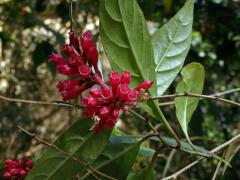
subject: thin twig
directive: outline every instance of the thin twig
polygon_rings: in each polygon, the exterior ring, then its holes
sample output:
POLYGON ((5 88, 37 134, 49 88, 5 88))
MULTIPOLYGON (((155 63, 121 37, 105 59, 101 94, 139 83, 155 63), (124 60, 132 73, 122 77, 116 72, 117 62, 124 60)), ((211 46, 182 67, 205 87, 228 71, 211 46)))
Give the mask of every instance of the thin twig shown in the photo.
POLYGON ((233 93, 238 92, 240 92, 240 88, 235 88, 237 89, 233 89, 222 92, 218 93, 216 93, 210 96, 222 96, 233 93))
POLYGON ((167 175, 168 168, 169 170, 170 165, 175 153, 176 153, 176 151, 174 148, 169 155, 168 159, 167 160, 166 164, 164 168, 163 175, 162 174, 163 178, 167 175))
POLYGON ((108 179, 112 180, 116 180, 116 179, 101 172, 96 169, 87 163, 84 162, 73 156, 59 147, 51 143, 45 141, 37 137, 36 134, 31 133, 26 130, 20 126, 17 126, 17 128, 18 128, 23 132, 31 137, 40 143, 45 145, 67 156, 73 160, 80 164, 91 171, 93 173, 96 175, 107 178, 108 179))
POLYGON ((58 101, 51 102, 39 101, 30 100, 20 99, 5 97, 0 95, 0 99, 11 102, 17 102, 31 104, 46 105, 53 105, 66 107, 77 108, 85 108, 84 106, 78 105, 74 105, 66 102, 58 101))
POLYGON ((161 145, 155 152, 151 160, 150 164, 153 166, 157 159, 158 155, 160 152, 165 146, 165 144, 161 144, 161 145))
POLYGON ((219 161, 215 171, 211 180, 215 180, 217 176, 221 166, 222 162, 223 161, 219 161))
MULTIPOLYGON (((181 169, 175 173, 174 174, 162 179, 163 180, 167 180, 175 178, 182 173, 186 171, 197 164, 198 163, 203 159, 205 158, 203 157, 202 157, 198 159, 181 169)), ((235 141, 240 138, 240 134, 237 135, 228 141, 224 143, 210 151, 211 154, 215 153, 223 149, 231 144, 235 141)))
POLYGON ((240 103, 237 103, 237 102, 222 98, 219 98, 221 97, 214 95, 216 96, 208 95, 204 95, 192 93, 184 92, 186 93, 180 93, 168 95, 160 96, 159 97, 151 96, 147 99, 149 100, 153 100, 168 99, 174 99, 178 97, 193 97, 205 99, 209 99, 223 102, 229 104, 233 105, 240 106, 240 103))
POLYGON ((73 31, 74 29, 74 25, 73 12, 73 7, 72 9, 73 4, 72 0, 68 0, 69 6, 69 11, 70 25, 70 31, 73 31))

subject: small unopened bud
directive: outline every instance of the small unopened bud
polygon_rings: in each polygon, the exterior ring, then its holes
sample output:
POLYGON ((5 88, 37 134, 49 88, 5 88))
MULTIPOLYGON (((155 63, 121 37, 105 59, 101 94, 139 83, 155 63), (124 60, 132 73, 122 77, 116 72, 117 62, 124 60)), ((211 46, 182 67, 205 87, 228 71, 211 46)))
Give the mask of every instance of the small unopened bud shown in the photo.
POLYGON ((79 72, 79 76, 82 78, 89 78, 90 76, 91 70, 87 65, 83 65, 78 68, 79 72))
POLYGON ((98 88, 94 88, 90 90, 90 93, 92 97, 97 98, 101 97, 101 92, 102 94, 101 90, 97 89, 98 88))
POLYGON ((90 47, 91 47, 92 43, 92 36, 91 32, 87 31, 87 32, 82 33, 81 38, 81 44, 83 51, 87 52, 90 47))
POLYGON ((131 73, 128 71, 124 71, 121 77, 121 83, 124 84, 130 84, 131 80, 131 73))
POLYGON ((122 100, 127 101, 127 96, 130 91, 130 89, 128 85, 129 84, 123 84, 119 85, 119 86, 117 90, 117 96, 122 100))
POLYGON ((153 81, 148 80, 146 81, 145 81, 136 87, 136 88, 134 89, 138 91, 142 89, 147 90, 150 88, 151 88, 151 87, 153 83, 153 81))

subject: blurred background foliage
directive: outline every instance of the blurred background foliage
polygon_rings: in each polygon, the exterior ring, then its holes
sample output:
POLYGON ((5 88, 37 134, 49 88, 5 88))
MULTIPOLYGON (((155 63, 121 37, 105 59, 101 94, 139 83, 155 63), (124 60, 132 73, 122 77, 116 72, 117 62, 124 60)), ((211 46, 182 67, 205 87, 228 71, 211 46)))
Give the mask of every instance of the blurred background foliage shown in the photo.
MULTIPOLYGON (((66 40, 70 25, 69 19, 68 4, 66 0, 0 0, 0 95, 16 98, 46 101, 62 100, 55 87, 56 81, 62 78, 56 72, 53 66, 48 63, 48 56, 52 51, 59 52, 60 45, 66 40)), ((240 0, 195 0, 194 24, 192 38, 192 46, 185 63, 196 61, 204 65, 206 72, 204 94, 211 94, 240 87, 240 0)), ((24 135, 20 135, 16 130, 16 125, 21 125, 37 133, 46 140, 53 141, 59 133, 82 115, 74 109, 51 106, 32 105, 20 103, 5 102, 0 100, 0 160, 25 156, 35 156, 42 152, 43 147, 24 135)), ((240 129, 239 117, 240 113, 239 108, 216 102, 202 100, 191 122, 190 134, 194 139, 195 144, 202 145, 210 149, 234 136, 240 129)), ((174 15, 183 4, 185 0, 138 0, 146 18, 150 33, 152 33, 174 15)), ((99 37, 98 0, 73 0, 74 24, 75 29, 79 33, 85 30, 91 30, 98 41, 99 37)), ((172 152, 167 148, 160 153, 156 166, 157 174, 161 176, 170 153, 174 156, 167 174, 171 174, 191 161, 195 158, 179 152, 172 152)), ((204 161, 179 177, 181 179, 209 179, 214 171, 217 163, 213 161, 204 161)), ((145 123, 129 114, 124 113, 118 126, 123 132, 130 134, 137 134, 149 131, 145 123)), ((240 157, 238 154, 232 162, 233 168, 228 170, 228 179, 240 179, 240 157)), ((162 108, 173 127, 182 135, 181 129, 177 123, 173 106, 162 108)), ((105 76, 111 71, 99 42, 100 58, 103 63, 105 76)), ((134 165, 134 171, 146 166, 146 159, 139 158, 138 162, 134 165)), ((232 100, 240 102, 239 92, 225 96, 232 100)), ((169 89, 167 93, 174 93, 176 82, 169 89)), ((157 144, 146 144, 146 146, 157 147, 157 144)), ((161 131, 161 125, 155 123, 161 131)))

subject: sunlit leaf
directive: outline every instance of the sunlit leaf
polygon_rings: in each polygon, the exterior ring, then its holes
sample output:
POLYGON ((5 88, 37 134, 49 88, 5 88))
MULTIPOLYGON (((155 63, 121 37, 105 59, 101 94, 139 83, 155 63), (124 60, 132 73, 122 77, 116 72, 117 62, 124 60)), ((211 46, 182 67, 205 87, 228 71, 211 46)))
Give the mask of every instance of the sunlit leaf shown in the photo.
POLYGON ((156 66, 155 70, 157 78, 157 94, 158 96, 162 95, 174 80, 181 69, 183 65, 191 44, 191 37, 193 18, 193 9, 194 7, 193 0, 188 0, 181 10, 162 27, 153 35, 152 39, 156 66))
MULTIPOLYGON (((131 86, 134 87, 139 84, 146 80, 152 80, 156 82, 156 79, 154 71, 155 66, 152 47, 150 36, 148 32, 147 28, 143 14, 136 1, 137 0, 101 0, 100 7, 100 34, 103 46, 107 56, 110 62, 112 69, 121 72, 128 70, 132 73, 132 81, 131 86)), ((158 102, 148 101, 148 102, 140 104, 140 107, 145 111, 152 115, 156 119, 164 121, 165 125, 169 126, 164 117, 158 106, 158 102)), ((155 82, 153 86, 149 91, 150 95, 156 95, 156 84, 155 82)))

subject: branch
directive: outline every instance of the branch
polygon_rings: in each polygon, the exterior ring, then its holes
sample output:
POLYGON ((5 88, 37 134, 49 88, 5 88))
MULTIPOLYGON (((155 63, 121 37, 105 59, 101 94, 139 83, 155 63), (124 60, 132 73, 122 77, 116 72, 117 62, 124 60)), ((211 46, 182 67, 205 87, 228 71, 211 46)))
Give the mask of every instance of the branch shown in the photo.
POLYGON ((49 102, 41 101, 27 100, 21 99, 11 98, 3 96, 0 95, 0 99, 11 102, 17 102, 31 104, 46 105, 50 105, 61 106, 65 107, 78 108, 85 108, 85 106, 78 105, 74 105, 70 103, 59 101, 49 102))
MULTIPOLYGON (((178 171, 172 175, 162 179, 163 180, 167 180, 176 178, 177 176, 186 171, 197 164, 198 163, 203 159, 205 158, 203 157, 202 157, 197 160, 191 163, 178 171)), ((240 134, 237 135, 228 141, 224 143, 210 151, 211 154, 215 153, 223 149, 231 144, 235 141, 240 138, 240 134)))
POLYGON ((72 0, 68 0, 69 6, 69 11, 70 25, 70 31, 73 31, 74 29, 74 25, 73 12, 73 7, 72 9, 73 4, 72 0))
POLYGON ((104 177, 111 180, 116 180, 116 179, 101 172, 96 169, 87 163, 84 162, 73 156, 59 147, 55 145, 52 143, 47 142, 37 137, 36 134, 31 133, 26 130, 20 126, 17 126, 17 128, 21 130, 23 132, 31 137, 40 143, 49 147, 67 156, 78 163, 85 167, 89 170, 94 174, 99 176, 104 177))
POLYGON ((204 95, 192 93, 184 92, 186 93, 180 93, 169 95, 165 95, 157 97, 158 96, 151 96, 147 99, 149 100, 153 100, 168 99, 174 99, 178 97, 194 97, 202 99, 209 99, 223 102, 228 104, 235 105, 240 107, 240 103, 237 103, 237 102, 222 98, 219 97, 219 95, 204 95))

